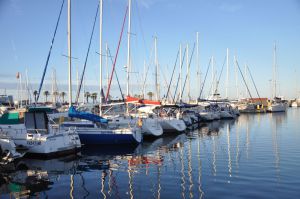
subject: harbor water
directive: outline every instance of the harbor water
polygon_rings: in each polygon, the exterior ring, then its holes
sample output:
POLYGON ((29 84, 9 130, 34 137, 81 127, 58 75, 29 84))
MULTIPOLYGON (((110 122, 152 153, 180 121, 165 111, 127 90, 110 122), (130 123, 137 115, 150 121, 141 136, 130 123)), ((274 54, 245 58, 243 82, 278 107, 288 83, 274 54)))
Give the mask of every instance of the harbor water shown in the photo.
POLYGON ((234 120, 221 120, 203 124, 187 133, 172 133, 156 139, 145 139, 143 143, 137 146, 84 146, 79 155, 47 160, 31 159, 22 159, 10 165, 0 165, 0 198, 36 197, 41 198, 231 198, 300 198, 300 177, 299 173, 300 157, 300 109, 289 108, 286 113, 244 114, 234 120))

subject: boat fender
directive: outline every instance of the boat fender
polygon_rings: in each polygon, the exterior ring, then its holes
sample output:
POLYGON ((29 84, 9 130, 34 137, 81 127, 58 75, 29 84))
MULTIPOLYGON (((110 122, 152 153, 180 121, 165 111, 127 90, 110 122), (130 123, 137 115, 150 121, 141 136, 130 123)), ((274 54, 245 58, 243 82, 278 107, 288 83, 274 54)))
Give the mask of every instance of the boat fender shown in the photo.
POLYGON ((138 121, 138 126, 141 127, 142 127, 143 123, 142 118, 139 118, 138 121))

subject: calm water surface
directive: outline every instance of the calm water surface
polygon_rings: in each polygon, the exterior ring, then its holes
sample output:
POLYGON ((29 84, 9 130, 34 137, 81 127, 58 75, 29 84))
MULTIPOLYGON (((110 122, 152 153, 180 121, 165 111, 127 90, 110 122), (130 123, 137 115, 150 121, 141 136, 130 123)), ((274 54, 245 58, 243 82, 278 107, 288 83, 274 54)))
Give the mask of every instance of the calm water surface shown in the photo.
POLYGON ((92 147, 85 147, 81 153, 81 157, 66 157, 61 159, 43 160, 35 160, 25 159, 1 169, 0 180, 0 198, 10 198, 31 196, 41 198, 162 198, 300 198, 300 192, 300 109, 289 109, 287 113, 265 114, 254 114, 242 115, 236 120, 218 121, 202 125, 200 128, 185 134, 176 134, 152 140, 147 140, 141 145, 132 148, 92 147))

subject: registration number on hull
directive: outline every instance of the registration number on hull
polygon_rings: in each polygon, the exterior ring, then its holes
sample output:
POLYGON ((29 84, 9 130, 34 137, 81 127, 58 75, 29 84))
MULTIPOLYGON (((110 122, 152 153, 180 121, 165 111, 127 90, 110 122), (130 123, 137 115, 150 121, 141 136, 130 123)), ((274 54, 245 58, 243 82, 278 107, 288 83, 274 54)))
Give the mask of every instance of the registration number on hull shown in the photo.
POLYGON ((27 141, 27 144, 30 145, 41 145, 41 141, 27 141))

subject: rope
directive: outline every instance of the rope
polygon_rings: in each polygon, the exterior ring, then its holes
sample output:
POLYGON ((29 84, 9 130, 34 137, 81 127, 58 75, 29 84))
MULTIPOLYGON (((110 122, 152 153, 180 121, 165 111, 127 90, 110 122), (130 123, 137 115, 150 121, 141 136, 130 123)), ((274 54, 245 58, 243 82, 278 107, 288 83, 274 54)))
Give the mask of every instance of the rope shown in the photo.
POLYGON ((257 88, 255 82, 253 78, 249 67, 248 66, 247 64, 247 68, 250 74, 251 79, 253 83, 257 94, 261 103, 262 105, 263 103, 260 96, 257 88))
MULTIPOLYGON (((188 68, 190 68, 191 61, 193 56, 195 47, 195 43, 194 42, 192 53, 189 61, 188 68)), ((186 75, 184 83, 183 90, 184 92, 184 90, 186 83, 188 75, 187 73, 186 75)), ((182 98, 183 93, 182 91, 180 98, 181 97, 182 98)), ((190 97, 189 95, 188 97, 190 97)))
MULTIPOLYGON (((124 96, 119 82, 118 76, 116 71, 114 71, 114 72, 116 76, 117 81, 119 88, 122 98, 123 102, 125 102, 124 96)), ((111 55, 110 50, 108 47, 108 51, 112 64, 113 64, 112 56, 111 55)))
MULTIPOLYGON (((175 93, 174 91, 173 103, 175 103, 175 97, 177 92, 179 81, 179 80, 181 73, 180 75, 179 73, 177 82, 176 86, 175 93)), ((186 49, 186 47, 184 52, 182 61, 180 67, 182 70, 182 66, 185 59, 186 49)))
POLYGON ((63 7, 65 0, 63 0, 59 14, 59 15, 56 25, 55 29, 51 43, 49 52, 47 58, 43 73, 40 85, 39 84, 39 89, 37 95, 36 102, 38 101, 40 94, 43 84, 46 72, 50 57, 56 34, 60 19, 63 7))
POLYGON ((125 22, 127 15, 128 10, 128 6, 127 5, 126 10, 123 21, 121 32, 119 39, 117 50, 113 65, 113 67, 111 75, 109 82, 109 83, 106 95, 106 102, 107 100, 109 95, 111 83, 114 72, 117 59, 120 45, 122 38, 124 28, 125 22))
MULTIPOLYGON (((166 95, 166 100, 168 97, 169 93, 172 82, 172 81, 174 74, 178 59, 179 53, 179 49, 177 53, 176 59, 172 73, 172 74, 169 85, 168 86, 167 94, 166 95)), ((173 100, 174 102, 174 99, 173 100)))
MULTIPOLYGON (((83 71, 81 75, 81 78, 79 86, 77 91, 75 103, 76 104, 78 103, 78 99, 79 99, 80 92, 82 85, 85 72, 86 67, 89 54, 91 43, 93 37, 95 25, 97 17, 99 10, 99 5, 98 3, 96 14, 94 20, 94 22, 91 35, 90 38, 89 44, 86 57, 84 65, 83 71)), ((101 96, 101 93, 100 94, 101 96)))
MULTIPOLYGON (((236 63, 240 72, 246 87, 251 99, 252 99, 253 99, 247 84, 243 75, 243 73, 242 73, 238 63, 236 59, 236 63)), ((252 101, 253 101, 254 100, 252 100, 252 101)))
POLYGON ((210 66, 211 62, 212 59, 210 58, 208 66, 206 72, 203 84, 199 95, 199 99, 201 99, 201 97, 203 90, 206 80, 210 66))

